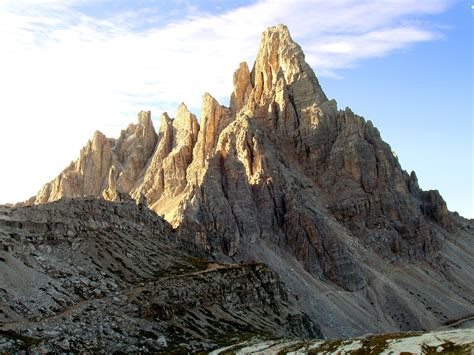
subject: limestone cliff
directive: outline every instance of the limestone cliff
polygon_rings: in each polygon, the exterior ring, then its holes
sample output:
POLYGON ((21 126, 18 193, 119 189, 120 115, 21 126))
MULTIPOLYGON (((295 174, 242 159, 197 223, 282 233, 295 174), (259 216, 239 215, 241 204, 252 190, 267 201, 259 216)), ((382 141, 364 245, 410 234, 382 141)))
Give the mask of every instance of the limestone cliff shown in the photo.
POLYGON ((129 194, 137 179, 141 174, 152 154, 157 141, 157 136, 154 130, 150 112, 139 112, 138 117, 138 123, 129 125, 126 130, 122 130, 120 137, 116 140, 106 138, 101 132, 97 131, 92 138, 81 151, 79 159, 72 163, 55 179, 44 186, 32 201, 36 204, 54 201, 64 197, 99 196, 103 195, 110 200, 119 200, 119 193, 129 194))
POLYGON ((140 115, 139 124, 129 126, 116 141, 97 133, 81 152, 80 158, 40 191, 30 202, 36 204, 56 200, 62 197, 96 196, 118 201, 129 193, 135 200, 142 200, 173 224, 182 243, 194 254, 216 260, 239 261, 259 260, 267 263, 282 275, 303 308, 323 325, 323 331, 330 335, 353 335, 370 331, 429 328, 473 311, 472 295, 474 282, 466 282, 463 278, 471 280, 473 237, 470 223, 448 211, 438 191, 421 191, 415 173, 409 174, 402 169, 397 158, 372 123, 355 114, 348 108, 339 111, 336 101, 327 98, 300 48, 292 39, 287 28, 280 24, 265 31, 252 70, 243 62, 234 74, 234 88, 229 107, 222 106, 209 94, 204 95, 200 122, 182 103, 174 119, 162 114, 159 133, 155 134, 149 113, 140 115), (416 284, 431 283, 437 279, 436 287, 420 291, 416 284), (443 305, 437 299, 444 294, 450 294, 451 301, 443 305), (412 273, 403 280, 398 273, 406 268, 412 273), (458 258, 466 268, 456 269, 458 258), (322 318, 323 310, 330 315, 322 318))

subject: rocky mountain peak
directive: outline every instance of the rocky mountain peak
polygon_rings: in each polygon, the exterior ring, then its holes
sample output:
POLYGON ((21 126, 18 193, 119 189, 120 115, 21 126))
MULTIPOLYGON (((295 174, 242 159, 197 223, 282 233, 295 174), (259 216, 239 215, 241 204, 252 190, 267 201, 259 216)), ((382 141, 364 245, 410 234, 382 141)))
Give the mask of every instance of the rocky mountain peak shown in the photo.
MULTIPOLYGON (((66 197, 93 196, 114 199, 126 193, 137 201, 146 199, 149 207, 174 225, 179 237, 192 253, 216 260, 235 261, 259 260, 268 263, 302 294, 311 295, 321 291, 334 290, 362 294, 375 294, 373 303, 355 307, 346 306, 345 296, 334 296, 336 301, 321 298, 319 307, 303 303, 316 319, 323 309, 331 308, 336 315, 341 307, 356 318, 365 317, 368 308, 375 323, 388 327, 394 324, 401 329, 420 328, 421 324, 441 322, 438 310, 425 318, 417 305, 405 304, 401 299, 411 297, 395 278, 379 278, 379 267, 392 272, 395 265, 445 263, 438 257, 447 241, 466 230, 466 222, 450 213, 438 191, 421 191, 414 173, 410 175, 401 168, 397 158, 372 123, 348 109, 338 110, 335 100, 328 100, 301 49, 292 39, 287 28, 281 24, 264 32, 255 63, 251 71, 246 63, 241 63, 234 75, 234 87, 228 108, 207 93, 203 96, 200 123, 184 104, 180 105, 173 120, 167 113, 162 114, 159 134, 155 133, 149 112, 140 112, 138 124, 129 125, 115 142, 97 133, 81 152, 79 159, 43 188, 31 202, 38 204, 66 197), (287 272, 295 268, 300 271, 296 276, 287 272), (384 312, 385 303, 391 314, 384 312)), ((440 285, 440 295, 451 288, 440 285)), ((423 276, 413 276, 415 280, 427 281, 423 276)), ((449 314, 448 307, 437 305, 449 314)))
POLYGON ((178 107, 176 114, 175 122, 178 121, 186 121, 190 120, 190 115, 192 115, 183 101, 178 107))
POLYGON ((151 111, 140 111, 138 114, 138 122, 140 125, 147 126, 152 125, 151 115, 151 111))
POLYGON ((213 96, 208 93, 204 93, 201 112, 201 129, 197 145, 196 144, 195 153, 202 165, 208 157, 212 154, 217 142, 218 137, 223 128, 229 124, 232 119, 230 110, 226 107, 219 104, 219 103, 213 96))
POLYGON ((238 68, 235 72, 233 77, 233 81, 234 89, 231 95, 230 104, 231 109, 234 114, 238 112, 244 105, 247 101, 251 92, 252 88, 250 72, 248 66, 246 62, 241 62, 238 68))
POLYGON ((167 137, 173 134, 173 119, 169 117, 168 113, 164 112, 160 117, 159 140, 158 145, 162 145, 166 142, 169 142, 169 144, 172 144, 172 139, 170 142, 168 138, 164 138, 167 137))
POLYGON ((293 41, 287 27, 283 25, 278 25, 267 29, 262 35, 259 50, 253 71, 254 75, 259 74, 265 75, 265 81, 268 86, 275 83, 279 76, 283 75, 288 85, 292 84, 296 75, 306 69, 304 58, 304 54, 300 46, 293 41))
POLYGON ((100 147, 108 141, 108 138, 101 132, 97 130, 97 131, 94 132, 91 142, 92 146, 96 148, 100 147))
POLYGON ((175 130, 175 136, 176 134, 174 145, 188 145, 192 147, 196 141, 199 129, 199 124, 197 119, 195 115, 190 112, 185 104, 181 103, 176 113, 176 117, 173 121, 173 126, 175 130))
POLYGON ((313 71, 306 61, 304 54, 300 46, 293 41, 287 27, 283 25, 278 25, 267 29, 262 35, 260 46, 254 66, 251 73, 252 83, 254 90, 253 100, 257 103, 264 103, 270 99, 279 91, 285 90, 288 85, 289 89, 289 94, 293 96, 296 101, 306 101, 312 99, 318 105, 328 100, 322 89, 313 71))

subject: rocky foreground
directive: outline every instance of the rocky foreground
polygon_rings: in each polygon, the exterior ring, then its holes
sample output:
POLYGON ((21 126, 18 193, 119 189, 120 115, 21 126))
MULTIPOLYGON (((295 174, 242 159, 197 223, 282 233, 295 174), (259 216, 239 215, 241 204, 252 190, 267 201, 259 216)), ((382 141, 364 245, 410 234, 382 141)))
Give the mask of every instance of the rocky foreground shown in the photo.
POLYGON ((474 316, 451 325, 468 329, 451 329, 430 333, 409 332, 347 340, 323 341, 320 327, 295 305, 277 274, 261 263, 223 264, 196 258, 183 251, 176 231, 168 223, 146 207, 131 200, 113 202, 92 198, 75 198, 32 207, 0 207, 0 352, 32 351, 37 352, 152 352, 173 353, 210 352, 217 354, 348 353, 398 353, 404 351, 415 353, 427 353, 445 351, 467 354, 474 348, 474 316))
POLYGON ((422 333, 406 333, 375 335, 353 339, 325 341, 311 340, 274 340, 263 342, 254 341, 245 342, 216 350, 211 352, 212 355, 225 354, 234 354, 238 355, 253 354, 269 355, 276 354, 387 354, 433 354, 438 353, 461 354, 469 355, 474 353, 474 328, 468 329, 456 329, 422 333))
POLYGON ((203 351, 256 336, 269 337, 301 336, 312 337, 321 336, 319 330, 308 317, 292 305, 277 275, 262 264, 214 264, 202 259, 195 258, 179 250, 175 234, 170 225, 143 205, 137 205, 131 200, 119 203, 89 198, 63 200, 41 206, 17 208, 0 207, 0 352, 28 349, 32 351, 103 351, 107 352, 203 351))

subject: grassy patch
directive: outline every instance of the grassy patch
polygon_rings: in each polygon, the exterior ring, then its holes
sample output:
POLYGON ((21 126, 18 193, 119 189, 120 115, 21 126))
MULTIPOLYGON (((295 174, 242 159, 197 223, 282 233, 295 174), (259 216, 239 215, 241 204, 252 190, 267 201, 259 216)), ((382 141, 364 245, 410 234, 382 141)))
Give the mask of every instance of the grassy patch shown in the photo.
POLYGON ((441 353, 439 352, 446 353, 456 355, 467 354, 471 354, 471 348, 472 347, 467 344, 463 345, 454 344, 453 342, 447 341, 446 342, 440 345, 436 346, 429 346, 425 344, 422 347, 423 352, 428 355, 437 354, 441 353), (438 347, 442 347, 442 351, 437 351, 438 347))
POLYGON ((337 340, 332 340, 328 341, 316 348, 314 348, 308 351, 308 354, 318 354, 322 352, 329 353, 335 353, 338 349, 344 342, 344 340, 336 339, 337 340))
POLYGON ((386 334, 371 336, 361 341, 363 348, 363 353, 368 354, 366 353, 373 354, 378 354, 385 350, 388 345, 387 341, 406 338, 411 337, 415 334, 411 333, 394 333, 392 334, 386 334))
POLYGON ((282 355, 299 350, 303 350, 306 354, 308 352, 307 347, 309 347, 312 343, 313 345, 314 340, 301 340, 303 341, 298 341, 297 343, 289 345, 282 349, 276 354, 278 355, 282 355))
POLYGON ((354 355, 379 354, 386 349, 389 344, 388 341, 405 338, 411 337, 415 335, 414 333, 395 333, 391 334, 387 334, 377 335, 370 336, 364 339, 342 340, 340 339, 332 340, 320 345, 319 347, 311 349, 308 353, 311 354, 318 354, 322 352, 327 353, 334 353, 338 352, 343 345, 357 341, 361 342, 360 343, 360 348, 356 350, 351 350, 350 353, 354 355))
POLYGON ((239 348, 238 344, 246 342, 244 346, 250 345, 247 343, 254 339, 258 339, 259 342, 270 340, 274 340, 276 338, 272 334, 264 332, 252 331, 238 331, 232 330, 221 335, 211 340, 220 347, 219 348, 236 345, 221 354, 225 355, 234 354, 239 348))

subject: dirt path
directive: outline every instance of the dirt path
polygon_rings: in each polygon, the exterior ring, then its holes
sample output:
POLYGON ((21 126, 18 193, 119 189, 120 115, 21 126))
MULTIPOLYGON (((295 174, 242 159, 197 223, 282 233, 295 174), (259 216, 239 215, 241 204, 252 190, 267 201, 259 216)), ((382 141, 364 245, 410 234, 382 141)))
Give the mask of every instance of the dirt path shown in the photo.
POLYGON ((452 328, 457 326, 465 322, 472 321, 474 321, 474 315, 470 315, 470 316, 462 318, 459 319, 454 321, 450 321, 449 324, 447 324, 437 329, 439 330, 452 328))
MULTIPOLYGON (((112 300, 115 295, 111 296, 105 296, 93 299, 84 300, 77 303, 66 308, 61 312, 49 317, 43 318, 37 321, 26 320, 0 324, 0 330, 3 331, 14 330, 17 328, 36 326, 42 326, 68 316, 75 312, 84 308, 93 303, 105 300, 112 300)), ((173 277, 181 277, 206 273, 215 271, 221 269, 229 269, 234 268, 237 266, 214 263, 209 263, 206 269, 179 274, 161 277, 157 279, 145 282, 138 286, 133 286, 123 290, 121 294, 129 297, 140 292, 149 284, 162 280, 166 280, 173 277)))
POLYGON ((43 325, 49 323, 60 318, 65 317, 71 314, 75 311, 85 307, 93 302, 103 300, 112 297, 104 297, 88 300, 84 300, 64 309, 63 311, 59 313, 49 317, 43 318, 37 321, 33 321, 27 320, 15 322, 0 324, 0 330, 4 331, 13 330, 22 326, 43 325))

